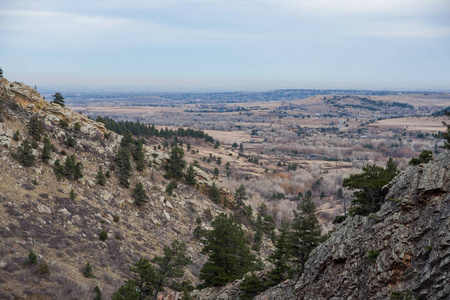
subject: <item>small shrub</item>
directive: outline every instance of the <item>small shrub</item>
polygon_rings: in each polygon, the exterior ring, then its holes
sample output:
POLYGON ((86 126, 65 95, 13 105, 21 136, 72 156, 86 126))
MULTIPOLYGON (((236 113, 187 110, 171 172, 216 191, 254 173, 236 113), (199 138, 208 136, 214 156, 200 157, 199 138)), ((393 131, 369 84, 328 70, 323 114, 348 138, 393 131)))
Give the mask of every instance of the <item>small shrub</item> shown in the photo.
POLYGON ((78 121, 76 124, 75 122, 74 128, 76 131, 80 131, 81 127, 81 125, 78 121))
POLYGON ((174 195, 173 194, 174 189, 176 189, 178 187, 177 182, 176 180, 172 180, 168 185, 166 188, 166 193, 170 196, 174 195))
POLYGON ((91 266, 89 261, 88 261, 83 272, 82 272, 84 277, 89 278, 95 278, 95 277, 92 272, 93 272, 92 266, 91 266))
POLYGON ((13 140, 17 142, 18 140, 19 142, 20 137, 20 133, 18 129, 15 134, 14 132, 13 139, 13 140))
POLYGON ((31 250, 28 255, 28 259, 25 262, 25 264, 27 264, 31 265, 36 264, 38 263, 37 256, 32 250, 31 250))
POLYGON ((38 264, 36 272, 39 275, 43 275, 50 274, 49 268, 46 262, 42 262, 38 264))
POLYGON ((67 138, 64 142, 64 144, 70 148, 75 147, 77 143, 75 139, 72 137, 67 138))
POLYGON ((68 127, 70 125, 64 120, 60 120, 59 122, 59 126, 64 129, 68 127))
POLYGON ((101 300, 102 298, 102 293, 99 287, 97 286, 95 286, 94 290, 95 296, 93 300, 101 300))
POLYGON ((101 231, 99 235, 99 239, 104 242, 105 242, 108 237, 108 236, 107 232, 103 230, 104 231, 101 231))
POLYGON ((69 196, 72 201, 76 198, 76 195, 73 189, 71 189, 69 196))
POLYGON ((66 156, 67 154, 68 153, 64 150, 61 150, 60 154, 61 152, 61 155, 66 156))
POLYGON ((346 218, 348 216, 343 215, 339 215, 337 216, 336 216, 332 223, 334 224, 338 224, 343 222, 346 218))
POLYGON ((372 249, 368 251, 367 256, 366 256, 369 261, 374 262, 375 262, 377 257, 378 257, 379 253, 379 251, 372 249))
POLYGON ((120 217, 118 215, 114 215, 113 217, 113 221, 117 223, 118 221, 119 223, 120 217))

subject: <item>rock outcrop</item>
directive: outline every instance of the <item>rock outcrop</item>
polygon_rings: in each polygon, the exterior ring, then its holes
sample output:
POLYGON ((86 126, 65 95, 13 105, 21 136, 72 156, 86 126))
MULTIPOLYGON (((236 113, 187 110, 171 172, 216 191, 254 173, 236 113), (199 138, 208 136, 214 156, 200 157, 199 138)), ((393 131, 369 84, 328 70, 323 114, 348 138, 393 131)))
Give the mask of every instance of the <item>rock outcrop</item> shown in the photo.
MULTIPOLYGON (((386 202, 380 211, 369 216, 358 216, 348 219, 339 226, 329 239, 312 252, 305 266, 305 271, 301 277, 284 282, 262 293, 255 298, 259 300, 300 299, 330 299, 334 300, 355 299, 428 299, 450 299, 450 151, 439 155, 430 163, 413 167, 398 176, 384 188, 389 190, 386 202)), ((208 288, 195 294, 197 300, 217 299, 238 300, 240 293, 238 286, 238 280, 221 289, 208 288)))

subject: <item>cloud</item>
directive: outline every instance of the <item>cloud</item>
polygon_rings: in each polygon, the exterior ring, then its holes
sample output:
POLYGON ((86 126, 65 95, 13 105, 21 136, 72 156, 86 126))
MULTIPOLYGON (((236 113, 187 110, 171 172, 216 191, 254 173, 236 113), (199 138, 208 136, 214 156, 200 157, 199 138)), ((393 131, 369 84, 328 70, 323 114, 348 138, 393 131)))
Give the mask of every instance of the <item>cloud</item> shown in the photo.
POLYGON ((421 23, 407 22, 384 22, 386 23, 377 24, 374 28, 367 31, 367 35, 369 36, 385 38, 404 39, 431 39, 450 38, 450 26, 440 26, 428 24, 421 23))

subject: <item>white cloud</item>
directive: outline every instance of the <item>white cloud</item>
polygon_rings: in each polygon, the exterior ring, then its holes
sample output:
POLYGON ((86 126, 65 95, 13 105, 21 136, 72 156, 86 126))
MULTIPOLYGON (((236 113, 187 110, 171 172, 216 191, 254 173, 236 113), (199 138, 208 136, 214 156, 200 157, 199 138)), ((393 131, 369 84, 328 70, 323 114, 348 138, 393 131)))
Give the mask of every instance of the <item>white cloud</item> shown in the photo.
POLYGON ((425 39, 446 38, 450 38, 450 26, 437 26, 426 24, 421 23, 403 22, 387 22, 376 25, 374 28, 367 31, 367 35, 377 37, 385 38, 406 39, 425 39))

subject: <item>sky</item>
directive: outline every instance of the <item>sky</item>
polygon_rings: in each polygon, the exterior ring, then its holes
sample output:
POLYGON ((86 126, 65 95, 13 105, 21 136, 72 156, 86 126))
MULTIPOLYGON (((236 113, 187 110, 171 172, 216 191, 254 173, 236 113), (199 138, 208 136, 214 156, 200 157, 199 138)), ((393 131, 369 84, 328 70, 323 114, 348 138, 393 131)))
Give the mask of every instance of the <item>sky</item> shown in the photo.
POLYGON ((7 79, 39 86, 59 88, 64 87, 120 90, 173 91, 254 91, 291 88, 318 89, 432 90, 450 88, 450 0, 175 0, 0 0, 0 65, 7 79))

